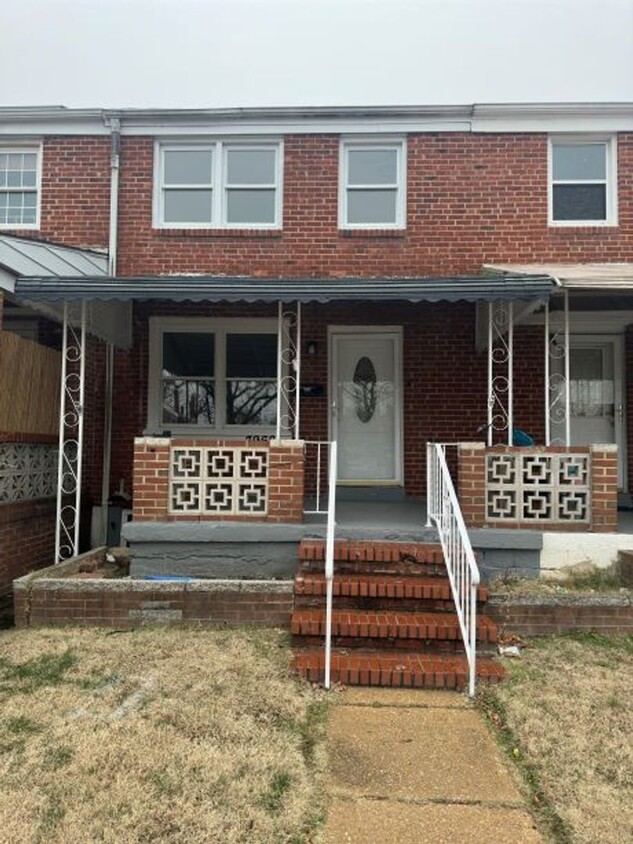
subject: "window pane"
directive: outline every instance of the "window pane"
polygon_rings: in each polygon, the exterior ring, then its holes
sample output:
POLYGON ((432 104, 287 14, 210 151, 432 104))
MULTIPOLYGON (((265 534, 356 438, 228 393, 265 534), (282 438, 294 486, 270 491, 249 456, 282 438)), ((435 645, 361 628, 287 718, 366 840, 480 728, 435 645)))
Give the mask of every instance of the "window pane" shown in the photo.
POLYGON ((595 144, 553 144, 553 177, 555 181, 562 180, 590 180, 606 178, 606 146, 603 142, 595 144))
POLYGON ((357 184, 375 185, 382 184, 389 184, 393 185, 397 183, 397 151, 393 149, 365 149, 361 150, 348 150, 348 184, 352 185, 357 184))
POLYGON ((276 378, 277 370, 277 334, 228 334, 226 341, 226 373, 228 378, 276 378))
POLYGON ((184 377, 207 376, 214 376, 214 335, 209 333, 185 332, 164 332, 163 337, 163 375, 184 377))
POLYGON ((190 424, 215 425, 215 404, 214 385, 212 381, 186 381, 174 379, 163 379, 163 406, 162 419, 163 423, 180 424, 190 424))
POLYGON ((242 224, 275 224, 275 190, 266 190, 230 189, 225 192, 227 205, 226 214, 227 223, 242 224))
POLYGON ((601 221, 606 220, 606 185, 553 185, 553 217, 554 221, 574 220, 601 221))
POLYGON ((180 151, 166 150, 164 154, 164 184, 189 185, 207 185, 211 183, 212 161, 212 150, 184 150, 180 151))
POLYGON ((272 426, 276 425, 276 412, 277 400, 276 381, 260 381, 232 380, 227 382, 227 406, 226 411, 227 425, 265 425, 272 426))
POLYGON ((396 223, 396 190, 349 190, 348 195, 348 217, 347 222, 351 224, 388 224, 392 225, 396 223))
POLYGON ((228 149, 227 154, 227 174, 226 181, 227 185, 254 184, 270 185, 275 183, 275 150, 243 150, 228 149))
POLYGON ((164 222, 203 223, 210 223, 212 219, 212 190, 179 190, 171 189, 164 192, 164 222))

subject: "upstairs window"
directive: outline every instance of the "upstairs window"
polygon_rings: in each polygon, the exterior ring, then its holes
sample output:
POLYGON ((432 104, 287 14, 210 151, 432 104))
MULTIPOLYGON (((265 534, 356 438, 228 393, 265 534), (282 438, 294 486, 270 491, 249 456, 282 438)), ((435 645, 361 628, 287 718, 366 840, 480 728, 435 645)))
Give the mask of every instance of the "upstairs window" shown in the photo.
POLYGON ((405 224, 405 181, 404 144, 400 141, 383 143, 343 142, 341 150, 340 206, 340 224, 342 228, 402 228, 405 224))
POLYGON ((161 144, 158 149, 156 224, 161 227, 194 228, 275 228, 281 226, 281 144, 240 144, 219 141, 205 144, 161 144))
POLYGON ((550 223, 554 225, 612 225, 616 224, 616 177, 614 140, 574 139, 550 139, 550 223))
POLYGON ((0 148, 0 228, 38 228, 38 203, 40 185, 39 164, 39 150, 35 148, 0 148))

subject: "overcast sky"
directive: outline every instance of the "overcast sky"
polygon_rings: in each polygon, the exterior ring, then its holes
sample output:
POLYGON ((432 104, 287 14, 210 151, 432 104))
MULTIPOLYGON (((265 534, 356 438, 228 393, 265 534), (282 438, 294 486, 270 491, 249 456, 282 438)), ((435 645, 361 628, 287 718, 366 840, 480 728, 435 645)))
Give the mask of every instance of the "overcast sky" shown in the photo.
POLYGON ((95 107, 200 107, 288 105, 350 105, 633 100, 633 0, 0 0, 0 105, 61 105, 95 107))

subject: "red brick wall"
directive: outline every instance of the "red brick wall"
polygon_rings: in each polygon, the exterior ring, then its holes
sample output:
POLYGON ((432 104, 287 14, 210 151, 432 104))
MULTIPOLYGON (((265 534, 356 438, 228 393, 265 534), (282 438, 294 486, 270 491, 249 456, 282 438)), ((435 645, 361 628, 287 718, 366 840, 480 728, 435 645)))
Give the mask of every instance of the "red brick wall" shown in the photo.
POLYGON ((152 230, 153 138, 123 137, 122 149, 119 266, 122 275, 195 272, 281 276, 307 276, 444 275, 478 272, 484 262, 609 261, 630 260, 633 252, 633 134, 621 133, 618 144, 619 198, 619 227, 552 228, 547 226, 547 134, 487 134, 443 133, 408 136, 407 230, 400 232, 342 232, 338 230, 338 135, 284 137, 284 179, 283 232, 152 230))
POLYGON ((304 490, 303 465, 303 443, 258 442, 256 447, 269 449, 268 486, 268 510, 266 516, 230 515, 222 514, 217 516, 185 514, 168 514, 170 452, 172 447, 187 447, 206 446, 212 443, 223 447, 244 446, 244 441, 236 441, 205 439, 174 439, 149 437, 137 439, 134 446, 133 516, 135 521, 195 521, 219 519, 223 521, 251 521, 260 519, 264 521, 290 523, 300 523, 303 519, 303 494, 304 490))
POLYGON ((7 503, 0 504, 0 598, 11 593, 13 579, 32 571, 50 565, 54 562, 55 514, 55 499, 37 499, 39 500, 7 503))
POLYGON ((486 604, 486 613, 503 631, 510 631, 523 636, 536 636, 579 631, 600 633, 606 635, 633 634, 633 606, 625 599, 620 603, 611 605, 604 603, 594 605, 578 603, 572 605, 558 604, 541 604, 536 601, 532 604, 528 604, 523 601, 512 602, 512 599, 497 599, 493 596, 486 604))
POLYGON ((103 589, 98 581, 83 580, 76 582, 38 580, 14 591, 15 623, 17 627, 51 625, 87 625, 103 627, 132 628, 147 624, 206 624, 272 626, 289 626, 293 605, 293 593, 289 590, 283 591, 273 588, 254 591, 227 588, 222 591, 213 586, 192 588, 187 584, 169 584, 169 590, 133 581, 115 583, 107 580, 103 589))
POLYGON ((590 530, 596 532, 613 532, 617 530, 617 449, 613 446, 574 446, 567 448, 560 446, 549 446, 536 450, 548 453, 591 453, 590 505, 591 511, 589 524, 582 524, 506 519, 486 520, 486 454, 490 452, 501 453, 516 450, 506 446, 496 446, 489 450, 481 443, 462 443, 458 450, 458 495, 466 525, 472 527, 494 527, 570 531, 590 530))

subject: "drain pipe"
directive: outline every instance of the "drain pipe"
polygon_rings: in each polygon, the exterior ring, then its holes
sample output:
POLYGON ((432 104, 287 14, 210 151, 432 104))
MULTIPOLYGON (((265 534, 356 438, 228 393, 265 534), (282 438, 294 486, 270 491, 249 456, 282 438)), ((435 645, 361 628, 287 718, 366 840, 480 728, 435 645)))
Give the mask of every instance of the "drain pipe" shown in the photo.
MULTIPOLYGON (((102 507, 102 544, 107 544, 108 512, 108 502, 110 495, 110 482, 112 427, 112 415, 114 360, 114 345, 109 341, 106 346, 104 412, 104 426, 101 503, 102 507)), ((110 130, 110 198, 108 260, 108 271, 110 276, 115 277, 117 265, 119 181, 121 135, 120 130, 120 119, 106 117, 103 119, 110 130)))

